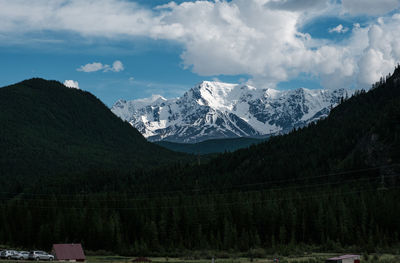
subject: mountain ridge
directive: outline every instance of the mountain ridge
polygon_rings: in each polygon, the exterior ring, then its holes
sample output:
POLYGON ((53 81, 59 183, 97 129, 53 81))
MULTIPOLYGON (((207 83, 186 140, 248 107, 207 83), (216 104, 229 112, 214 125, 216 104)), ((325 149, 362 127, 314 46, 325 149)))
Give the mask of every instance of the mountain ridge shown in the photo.
POLYGON ((175 142, 194 143, 211 139, 245 137, 261 137, 288 132, 294 128, 302 127, 321 118, 326 117, 332 107, 336 106, 341 98, 351 95, 352 91, 343 89, 329 90, 313 90, 302 88, 291 90, 282 91, 271 89, 259 89, 252 86, 211 81, 203 81, 184 93, 182 97, 171 99, 166 99, 158 95, 154 95, 150 98, 129 101, 119 100, 110 108, 112 112, 138 129, 145 137, 151 141, 165 140, 175 142))

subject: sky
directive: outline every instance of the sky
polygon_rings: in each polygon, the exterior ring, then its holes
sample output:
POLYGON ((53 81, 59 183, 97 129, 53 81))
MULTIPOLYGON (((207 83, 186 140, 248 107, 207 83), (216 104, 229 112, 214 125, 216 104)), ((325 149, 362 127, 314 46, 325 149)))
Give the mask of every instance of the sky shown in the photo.
POLYGON ((132 99, 149 97, 153 94, 160 94, 167 98, 178 97, 202 80, 209 80, 246 84, 261 88, 293 89, 298 87, 335 89, 333 88, 365 89, 385 75, 391 72, 400 61, 400 0, 218 0, 212 1, 112 0, 0 0, 0 87, 34 77, 57 80, 69 86, 89 91, 110 107, 118 99, 132 99))

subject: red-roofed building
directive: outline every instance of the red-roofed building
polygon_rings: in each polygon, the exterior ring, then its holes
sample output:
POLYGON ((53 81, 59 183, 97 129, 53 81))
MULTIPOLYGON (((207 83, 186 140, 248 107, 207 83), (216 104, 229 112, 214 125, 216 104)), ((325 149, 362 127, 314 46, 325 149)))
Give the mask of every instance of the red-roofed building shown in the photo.
POLYGON ((85 261, 85 257, 81 244, 54 244, 52 249, 52 253, 55 257, 56 260, 62 261, 66 261, 77 262, 75 261, 81 262, 85 261))

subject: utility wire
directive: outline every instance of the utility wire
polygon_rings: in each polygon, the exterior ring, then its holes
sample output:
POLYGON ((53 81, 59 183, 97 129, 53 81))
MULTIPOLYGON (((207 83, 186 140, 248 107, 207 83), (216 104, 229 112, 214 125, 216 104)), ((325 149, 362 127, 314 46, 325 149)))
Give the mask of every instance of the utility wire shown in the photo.
MULTIPOLYGON (((286 201, 307 199, 311 199, 324 197, 337 196, 341 196, 359 193, 376 192, 380 191, 375 187, 367 189, 363 188, 356 190, 334 193, 330 193, 314 194, 297 197, 283 198, 271 198, 255 201, 247 201, 219 203, 217 202, 209 204, 189 205, 179 205, 163 206, 141 207, 101 207, 79 206, 68 207, 52 206, 37 206, 29 204, 28 206, 26 205, 12 204, 12 208, 13 207, 44 209, 59 209, 96 210, 128 210, 139 211, 159 209, 174 209, 179 208, 183 209, 194 208, 201 208, 227 206, 231 206, 245 204, 260 204, 273 201, 286 201)), ((386 193, 390 190, 399 189, 400 186, 393 187, 388 187, 386 193)))
MULTIPOLYGON (((209 188, 211 187, 203 188, 197 188, 177 190, 163 191, 141 192, 127 192, 120 194, 124 196, 129 195, 155 195, 157 194, 162 195, 166 195, 176 193, 196 192, 209 191, 218 191, 238 188, 242 188, 252 186, 257 186, 273 184, 284 183, 294 183, 307 180, 323 178, 341 175, 345 175, 364 172, 382 169, 385 168, 400 167, 400 164, 395 164, 375 167, 359 169, 345 171, 334 173, 325 174, 316 176, 300 178, 279 180, 274 180, 254 183, 246 184, 242 184, 224 187, 216 188, 209 188)), ((19 192, 21 193, 2 191, 0 194, 11 195, 16 195, 39 196, 51 196, 49 197, 58 196, 76 197, 85 196, 93 196, 99 193, 81 193, 77 194, 55 193, 35 193, 19 192)), ((118 195, 114 193, 114 196, 118 195)))
MULTIPOLYGON (((266 194, 264 193, 272 192, 276 193, 280 191, 295 190, 307 189, 311 188, 327 186, 342 185, 350 183, 359 182, 370 182, 376 180, 380 182, 381 178, 379 175, 375 177, 371 177, 354 179, 342 181, 330 182, 314 184, 292 186, 280 187, 274 187, 266 189, 239 191, 224 193, 207 193, 195 196, 199 198, 208 197, 219 197, 230 196, 235 195, 239 193, 244 194, 261 193, 266 194)), ((83 201, 111 202, 115 202, 122 201, 120 202, 143 201, 151 201, 155 200, 166 199, 169 201, 178 199, 182 198, 178 196, 159 197, 161 196, 154 197, 128 198, 116 198, 112 195, 110 195, 110 199, 96 199, 96 195, 92 196, 89 196, 90 200, 80 199, 61 199, 55 198, 55 201, 60 202, 83 201)), ((52 199, 39 198, 33 197, 28 197, 21 195, 23 196, 16 196, 17 200, 38 201, 48 201, 52 199)), ((395 174, 391 175, 385 176, 385 178, 389 178, 400 177, 400 175, 395 174)), ((0 198, 0 200, 10 200, 10 198, 0 198)))

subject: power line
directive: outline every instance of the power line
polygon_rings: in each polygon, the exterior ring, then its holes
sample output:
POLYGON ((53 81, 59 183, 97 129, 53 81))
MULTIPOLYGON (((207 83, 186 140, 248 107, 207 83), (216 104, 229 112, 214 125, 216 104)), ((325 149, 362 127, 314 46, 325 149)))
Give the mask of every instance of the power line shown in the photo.
MULTIPOLYGON (((376 192, 378 191, 376 187, 372 189, 365 189, 361 188, 357 190, 354 190, 336 193, 328 193, 305 195, 305 196, 286 198, 273 198, 265 199, 257 201, 245 201, 235 202, 217 203, 198 205, 182 205, 164 206, 142 207, 100 207, 80 206, 72 207, 48 206, 37 206, 29 204, 29 208, 46 209, 67 209, 80 210, 84 209, 89 210, 130 210, 139 211, 159 209, 175 209, 179 208, 183 209, 194 208, 199 208, 227 206, 231 206, 245 204, 259 204, 274 201, 286 201, 306 199, 311 199, 324 197, 337 196, 341 196, 359 193, 376 192)), ((12 207, 26 208, 28 206, 24 205, 12 204, 12 207)), ((386 193, 390 190, 399 189, 400 186, 393 187, 388 187, 386 193)))
MULTIPOLYGON (((344 171, 340 172, 325 174, 309 177, 290 179, 278 180, 274 180, 254 183, 246 184, 242 184, 224 187, 216 188, 212 188, 208 187, 177 190, 163 191, 141 192, 126 192, 120 195, 157 195, 166 195, 176 193, 196 192, 209 191, 224 190, 255 186, 284 183, 294 183, 312 179, 316 179, 329 177, 341 175, 345 175, 364 172, 387 168, 395 167, 399 167, 400 164, 395 164, 375 167, 358 169, 344 171)), ((84 193, 76 194, 56 193, 58 194, 50 193, 35 193, 19 192, 21 193, 2 191, 0 194, 20 195, 39 196, 51 196, 49 197, 58 196, 71 196, 75 197, 84 196, 93 196, 99 193, 84 193)), ((113 195, 116 196, 116 194, 113 195)))
MULTIPOLYGON (((264 193, 281 191, 294 190, 306 189, 318 187, 328 186, 341 185, 356 182, 369 182, 382 178, 379 176, 375 177, 371 177, 354 179, 342 181, 321 183, 317 184, 313 184, 293 186, 279 187, 266 189, 256 190, 252 190, 236 192, 220 193, 208 193, 200 195, 197 195, 197 197, 220 197, 232 195, 236 195, 238 193, 246 194, 253 193, 264 193)), ((132 201, 146 201, 159 200, 163 197, 131 198, 119 199, 112 195, 110 195, 110 199, 95 199, 95 196, 87 196, 94 199, 86 200, 87 201, 108 202, 116 202, 121 201, 125 202, 132 201)), ((38 198, 30 198, 23 196, 16 197, 20 200, 35 201, 47 201, 50 199, 38 198)), ((60 199, 56 198, 55 201, 59 202, 84 201, 84 199, 60 199)), ((173 196, 175 197, 168 197, 168 200, 180 199, 181 197, 173 196)), ((386 176, 386 178, 399 177, 400 175, 395 174, 395 175, 386 176)), ((0 200, 10 200, 10 198, 0 198, 0 200)))

